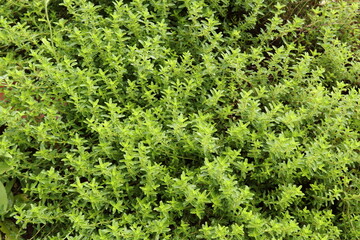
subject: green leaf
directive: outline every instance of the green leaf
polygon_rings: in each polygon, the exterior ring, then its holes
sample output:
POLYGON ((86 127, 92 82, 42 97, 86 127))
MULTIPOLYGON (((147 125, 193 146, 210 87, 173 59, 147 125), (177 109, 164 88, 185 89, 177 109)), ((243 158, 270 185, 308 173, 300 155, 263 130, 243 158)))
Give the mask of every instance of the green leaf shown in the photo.
POLYGON ((2 174, 11 169, 11 165, 10 167, 7 163, 3 162, 0 162, 0 174, 2 174))
POLYGON ((10 158, 11 160, 12 156, 12 155, 7 152, 3 151, 5 150, 0 149, 0 156, 7 158, 10 158))
POLYGON ((6 190, 2 182, 0 182, 0 214, 2 214, 6 212, 8 205, 8 200, 6 190))
POLYGON ((0 232, 3 234, 5 234, 5 238, 3 239, 10 240, 18 240, 22 239, 20 235, 21 235, 21 232, 15 224, 9 220, 5 220, 1 222, 0 223, 0 232))

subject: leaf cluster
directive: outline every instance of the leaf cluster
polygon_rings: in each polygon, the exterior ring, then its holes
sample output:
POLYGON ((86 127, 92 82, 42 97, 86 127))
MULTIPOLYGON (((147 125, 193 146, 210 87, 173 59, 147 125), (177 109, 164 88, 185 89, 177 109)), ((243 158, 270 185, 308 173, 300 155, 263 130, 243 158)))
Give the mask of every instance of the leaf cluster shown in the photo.
POLYGON ((160 0, 111 1, 107 0, 58 0, 30 1, 0 0, 0 90, 4 95, 0 102, 0 214, 0 232, 10 239, 303 239, 360 239, 360 156, 360 125, 359 4, 342 1, 323 4, 319 1, 292 1, 252 0, 239 1, 217 0, 180 1, 160 0))

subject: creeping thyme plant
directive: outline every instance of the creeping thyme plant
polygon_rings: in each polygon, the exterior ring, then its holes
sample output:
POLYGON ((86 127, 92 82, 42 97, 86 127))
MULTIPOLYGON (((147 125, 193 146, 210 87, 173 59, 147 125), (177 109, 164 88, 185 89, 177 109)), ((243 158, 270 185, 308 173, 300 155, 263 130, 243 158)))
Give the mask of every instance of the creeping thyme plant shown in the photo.
POLYGON ((360 239, 360 52, 359 3, 351 1, 285 0, 117 0, 0 0, 0 91, 3 95, 0 105, 0 234, 7 239, 227 239, 360 239))

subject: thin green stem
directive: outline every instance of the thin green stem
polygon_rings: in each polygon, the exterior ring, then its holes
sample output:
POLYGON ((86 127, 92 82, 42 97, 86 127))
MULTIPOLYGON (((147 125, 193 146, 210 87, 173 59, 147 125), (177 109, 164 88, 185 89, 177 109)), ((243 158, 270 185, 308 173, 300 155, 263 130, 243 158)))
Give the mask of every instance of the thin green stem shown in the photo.
POLYGON ((48 10, 48 5, 50 0, 44 0, 45 5, 45 9, 46 19, 50 32, 51 43, 52 47, 54 47, 53 38, 53 33, 52 28, 49 17, 48 10))

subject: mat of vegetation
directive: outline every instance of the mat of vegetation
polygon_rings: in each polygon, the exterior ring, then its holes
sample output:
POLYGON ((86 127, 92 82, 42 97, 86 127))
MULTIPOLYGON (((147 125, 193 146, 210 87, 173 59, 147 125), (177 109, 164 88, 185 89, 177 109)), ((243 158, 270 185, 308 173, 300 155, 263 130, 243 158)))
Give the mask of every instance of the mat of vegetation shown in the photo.
POLYGON ((9 239, 280 239, 360 239, 360 51, 359 4, 348 1, 284 0, 178 0, 117 0, 0 0, 0 79, 1 83, 0 120, 0 233, 9 239))

